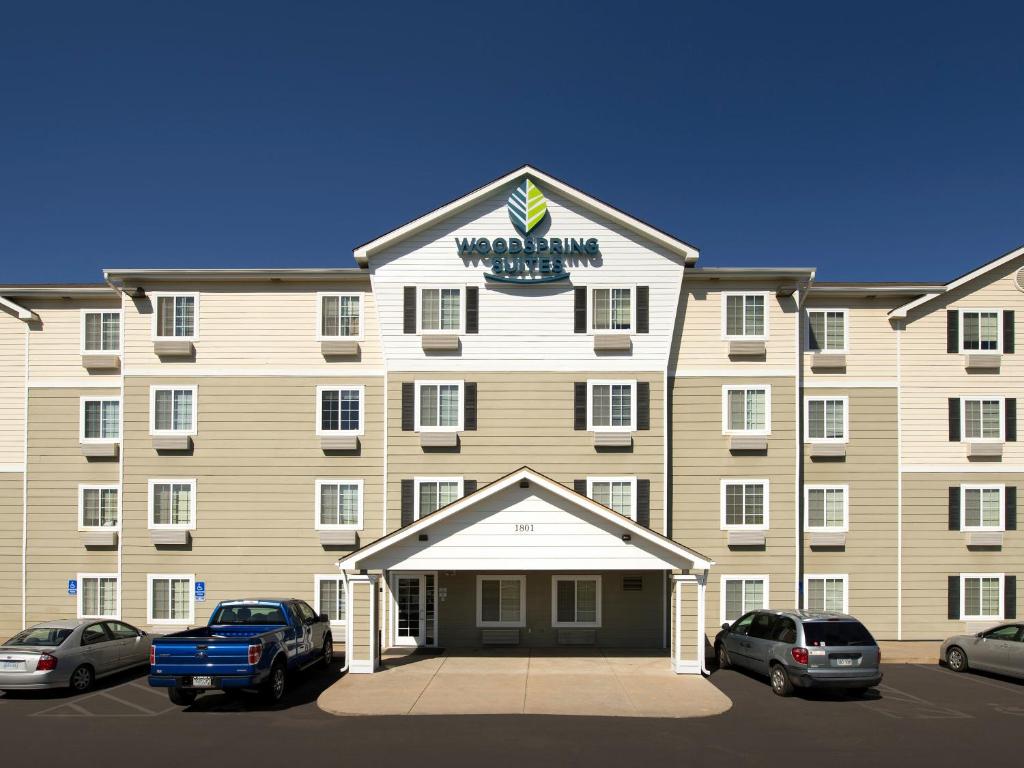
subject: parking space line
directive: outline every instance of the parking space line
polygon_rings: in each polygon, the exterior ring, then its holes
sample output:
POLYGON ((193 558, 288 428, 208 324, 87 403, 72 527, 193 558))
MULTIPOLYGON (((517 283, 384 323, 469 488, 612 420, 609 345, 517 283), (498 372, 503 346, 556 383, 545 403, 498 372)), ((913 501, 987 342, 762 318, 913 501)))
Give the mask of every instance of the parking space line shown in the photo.
POLYGON ((913 666, 934 671, 940 674, 946 674, 951 676, 956 679, 970 680, 996 689, 1018 694, 1024 694, 1024 687, 1009 682, 1003 683, 1002 682, 979 677, 971 673, 957 675, 949 670, 938 666, 914 665, 913 666))
POLYGON ((123 705, 137 710, 149 715, 153 715, 157 713, 147 708, 116 696, 106 691, 105 691, 98 694, 104 697, 123 705))
POLYGON ((859 703, 862 708, 893 719, 916 719, 920 720, 943 719, 973 719, 972 715, 940 705, 887 684, 883 684, 877 687, 883 695, 880 700, 859 703), (892 705, 909 707, 910 711, 889 710, 885 708, 886 703, 892 705))
POLYGON ((163 689, 157 689, 147 685, 138 685, 135 683, 128 683, 127 686, 153 694, 162 698, 167 697, 163 689))

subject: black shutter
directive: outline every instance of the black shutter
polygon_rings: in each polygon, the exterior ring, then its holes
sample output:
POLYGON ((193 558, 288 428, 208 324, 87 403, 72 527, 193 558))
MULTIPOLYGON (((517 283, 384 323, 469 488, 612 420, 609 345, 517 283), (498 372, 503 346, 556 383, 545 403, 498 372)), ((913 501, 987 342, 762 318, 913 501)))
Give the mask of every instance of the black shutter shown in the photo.
POLYGON ((947 606, 948 604, 947 618, 951 620, 960 620, 960 576, 952 575, 948 577, 948 587, 947 606))
POLYGON ((403 324, 403 332, 407 334, 416 334, 416 296, 417 290, 415 286, 405 286, 404 291, 403 324))
POLYGON ((473 431, 477 429, 477 384, 474 382, 466 382, 464 385, 464 429, 467 431, 473 431))
POLYGON ((1006 486, 1004 490, 1005 496, 1004 502, 1005 522, 1005 529, 1009 531, 1017 529, 1017 490, 1016 486, 1006 486))
POLYGON ((414 515, 414 481, 411 479, 403 479, 401 482, 401 526, 412 524, 414 515))
POLYGON ((1005 414, 1005 425, 1004 436, 1006 441, 1014 443, 1017 439, 1016 414, 1016 398, 1006 398, 1004 402, 1005 414))
POLYGON ((947 310, 947 353, 959 353, 959 314, 957 310, 947 310))
POLYGON ((1012 310, 1003 310, 1003 353, 1011 354, 1015 352, 1015 312, 1012 310))
POLYGON ((466 287, 466 334, 475 334, 479 332, 479 288, 474 286, 466 287))
POLYGON ((587 333, 587 287, 576 287, 574 290, 574 333, 587 333))
POLYGON ((574 382, 574 430, 586 430, 587 426, 587 384, 584 382, 574 382))
POLYGON ((402 394, 401 415, 402 431, 415 431, 415 384, 412 382, 403 382, 401 388, 402 394))
POLYGON ((649 286, 637 286, 636 291, 636 332, 644 334, 649 333, 649 286))
POLYGON ((637 421, 636 428, 639 430, 650 430, 650 383, 642 381, 637 383, 637 421))
POLYGON ((645 527, 650 527, 650 479, 637 479, 637 499, 636 522, 645 527))
POLYGON ((959 442, 961 438, 960 427, 960 402, 959 398, 948 398, 948 430, 949 442, 959 442))
POLYGON ((582 495, 587 496, 587 483, 586 479, 575 479, 573 482, 574 491, 582 495))
POLYGON ((948 486, 948 529, 952 531, 959 531, 961 528, 961 511, 960 507, 961 495, 961 490, 959 486, 948 486))
POLYGON ((464 487, 463 491, 463 495, 466 496, 476 491, 478 487, 478 481, 474 479, 464 479, 463 482, 464 487))
POLYGON ((1016 575, 1004 575, 1004 619, 1011 620, 1015 620, 1017 616, 1016 608, 1017 604, 1016 591, 1016 575))

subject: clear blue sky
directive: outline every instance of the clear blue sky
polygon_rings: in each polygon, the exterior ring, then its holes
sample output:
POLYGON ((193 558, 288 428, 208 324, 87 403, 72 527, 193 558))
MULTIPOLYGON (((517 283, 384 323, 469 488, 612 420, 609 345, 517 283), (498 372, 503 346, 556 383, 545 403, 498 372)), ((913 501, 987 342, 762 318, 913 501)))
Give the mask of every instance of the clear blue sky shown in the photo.
POLYGON ((666 2, 664 11, 640 2, 523 3, 259 2, 75 2, 8 3, 0 26, 0 282, 99 280, 102 267, 352 266, 351 248, 527 161, 702 248, 702 265, 817 266, 819 279, 949 279, 1024 242, 1024 3, 666 2))

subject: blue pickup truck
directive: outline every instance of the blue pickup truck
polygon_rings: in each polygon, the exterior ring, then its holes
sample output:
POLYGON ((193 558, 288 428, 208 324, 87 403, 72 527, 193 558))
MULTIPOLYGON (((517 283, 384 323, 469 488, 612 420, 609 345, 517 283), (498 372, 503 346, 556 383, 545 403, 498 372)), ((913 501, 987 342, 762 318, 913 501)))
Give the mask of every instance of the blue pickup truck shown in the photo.
POLYGON ((325 614, 317 615, 306 602, 296 599, 246 599, 220 602, 215 608, 206 627, 155 637, 151 648, 149 684, 154 687, 166 687, 172 703, 184 706, 192 704, 200 693, 210 690, 256 690, 267 703, 274 703, 283 696, 287 674, 317 664, 330 665, 334 653, 329 618, 325 614))

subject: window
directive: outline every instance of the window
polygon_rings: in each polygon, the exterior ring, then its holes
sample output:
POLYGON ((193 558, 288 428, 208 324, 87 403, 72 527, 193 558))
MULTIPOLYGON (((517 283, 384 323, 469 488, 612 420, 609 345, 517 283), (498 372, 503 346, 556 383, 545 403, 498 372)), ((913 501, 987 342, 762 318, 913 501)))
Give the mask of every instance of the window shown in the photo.
POLYGON ((723 386, 723 434, 769 434, 771 429, 771 387, 766 385, 742 387, 723 386))
POLYGON ((319 293, 319 339, 347 338, 354 339, 361 339, 363 331, 362 326, 362 296, 357 293, 319 293))
POLYGON ((1021 627, 1017 625, 1010 625, 997 628, 984 633, 984 637, 995 640, 1000 640, 1006 642, 1020 642, 1020 637, 1021 627))
POLYGON ((636 381, 589 381, 588 386, 588 427, 590 431, 634 431, 636 423, 636 404, 635 391, 636 381))
POLYGON ((724 295, 723 313, 723 324, 726 338, 750 338, 763 339, 767 337, 766 294, 742 294, 728 293, 724 295))
POLYGON ((427 333, 431 332, 440 333, 463 333, 462 288, 421 288, 420 293, 420 331, 427 333))
POLYGON ((846 336, 847 310, 816 309, 808 311, 808 348, 813 351, 830 352, 846 352, 846 336))
POLYGON ((636 521, 637 503, 637 486, 635 477, 587 477, 587 495, 593 500, 610 508, 628 518, 636 521))
POLYGON ((104 398, 82 397, 80 401, 81 413, 80 418, 81 426, 80 441, 85 442, 118 442, 120 438, 121 421, 120 416, 120 398, 104 398))
POLYGON ((844 575, 808 575, 804 579, 806 610, 817 611, 828 611, 844 613, 848 613, 848 591, 847 587, 848 577, 844 575))
POLYGON ((805 422, 806 440, 814 442, 848 442, 848 397, 828 398, 820 397, 806 399, 805 422))
POLYGON ((633 313, 632 288, 592 288, 591 293, 591 305, 592 330, 603 332, 629 332, 633 325, 633 313))
POLYGON ((84 530, 96 528, 119 529, 119 491, 117 486, 85 485, 79 485, 79 529, 84 530))
POLYGON ((120 615, 120 599, 119 580, 117 574, 79 573, 77 577, 78 586, 77 603, 77 618, 108 618, 117 619, 120 615))
POLYGON ((81 353, 116 353, 121 351, 121 310, 82 310, 81 319, 81 353))
POLYGON ((962 398, 962 433, 966 441, 1003 441, 1003 419, 1002 415, 1003 399, 999 397, 989 398, 962 398))
POLYGON ((185 625, 194 623, 194 576, 181 574, 169 575, 148 575, 147 608, 147 620, 149 624, 180 624, 185 625))
POLYGON ((732 622, 747 612, 767 607, 768 585, 768 576, 761 575, 755 576, 723 576, 721 578, 721 623, 732 622))
POLYGON ((960 603, 962 620, 1001 620, 1003 616, 1004 574, 961 574, 960 580, 961 588, 960 603))
POLYGON ((1004 505, 1003 501, 1004 485, 990 485, 988 486, 961 486, 961 508, 963 512, 961 522, 961 530, 967 531, 1004 530, 1004 505))
POLYGON ((120 640, 129 639, 134 640, 139 637, 138 630, 131 626, 120 622, 107 622, 106 626, 114 640, 120 640))
POLYGON ((320 435, 327 434, 363 435, 363 425, 361 415, 364 391, 362 386, 354 387, 326 387, 322 386, 317 388, 317 395, 319 414, 316 433, 320 435))
POLYGON ((848 531, 848 486, 806 486, 805 491, 805 528, 809 531, 848 531))
POLYGON ((154 435, 183 434, 193 436, 196 432, 196 412, 197 386, 152 386, 150 404, 150 433, 154 435))
POLYGON ((416 383, 416 409, 415 416, 417 429, 421 431, 461 431, 463 427, 463 381, 422 381, 416 383))
POLYGON ((195 494, 196 480, 149 480, 149 528, 180 529, 190 530, 195 528, 195 494))
POLYGON ((362 494, 363 484, 362 480, 317 480, 315 484, 316 490, 316 507, 315 530, 358 530, 362 528, 362 494))
POLYGON ((960 310, 961 330, 961 351, 966 352, 999 352, 1002 346, 1001 341, 1001 312, 997 310, 960 310))
POLYGON ((156 304, 154 316, 153 334, 154 338, 175 338, 183 340, 195 340, 198 335, 198 294, 153 294, 152 297, 156 304))
POLYGON ((721 481, 721 524, 723 530, 739 529, 768 530, 769 516, 768 494, 769 484, 767 480, 737 480, 732 479, 721 481))
POLYGON ((317 614, 326 614, 332 625, 344 624, 347 620, 346 592, 343 579, 335 575, 329 575, 321 576, 314 576, 315 582, 315 591, 314 604, 317 614))
POLYGON ((500 576, 477 576, 477 627, 525 627, 525 576, 517 575, 502 575, 500 576))
POLYGON ((552 626, 556 628, 561 627, 601 627, 601 580, 600 576, 586 575, 588 576, 552 576, 552 626))
POLYGON ((415 478, 414 482, 416 490, 414 501, 414 519, 418 519, 451 503, 460 498, 464 495, 464 486, 462 477, 446 477, 442 478, 415 478))

